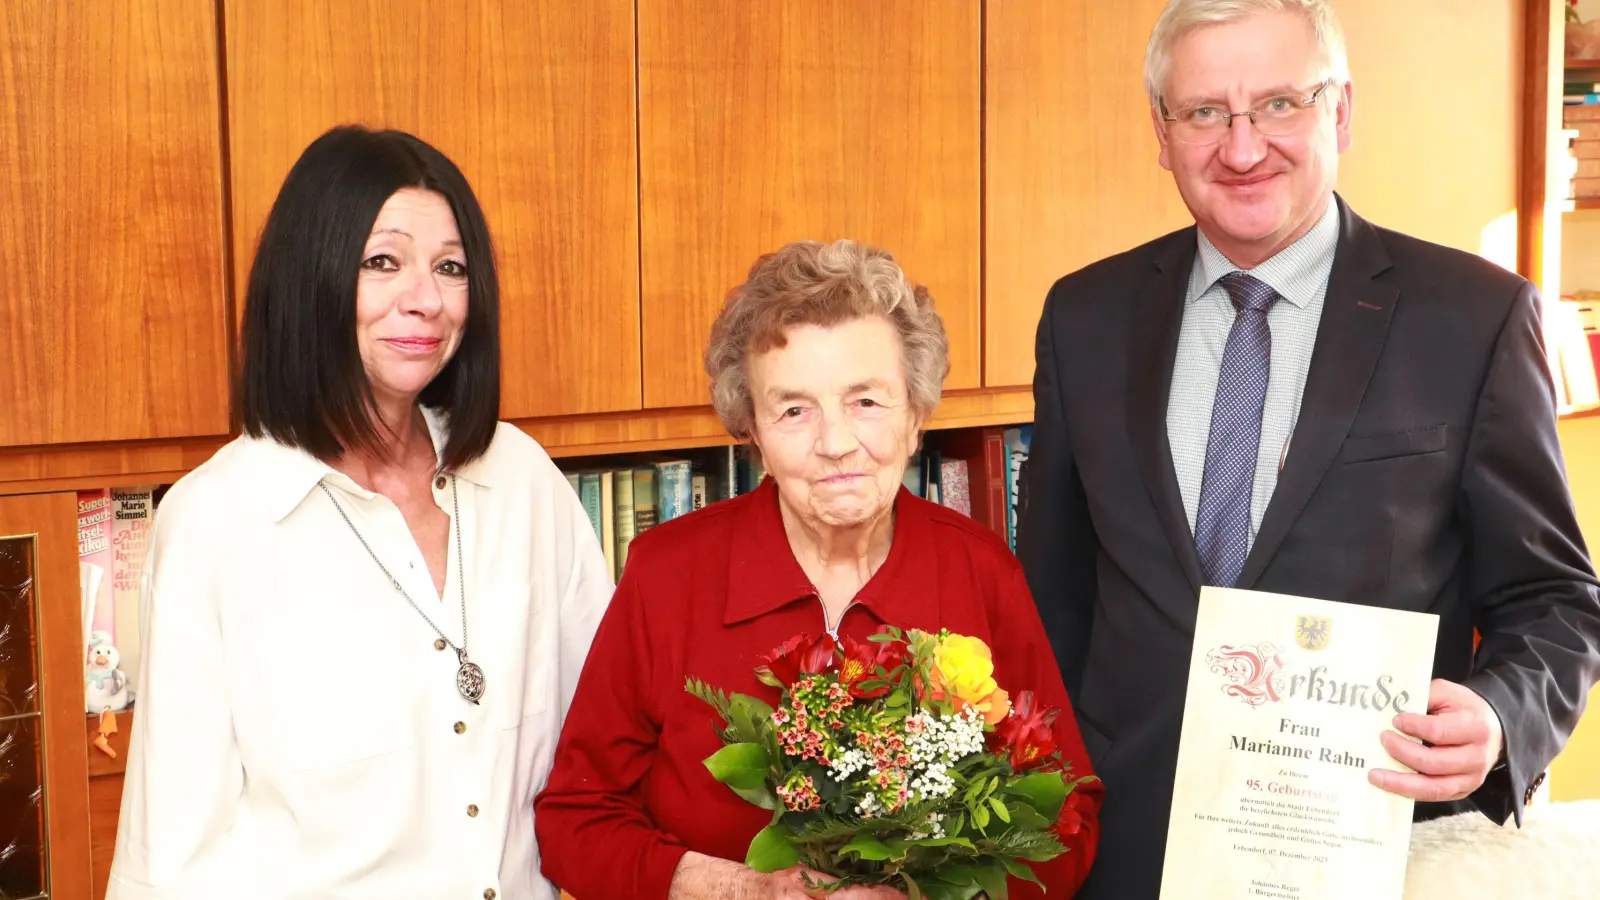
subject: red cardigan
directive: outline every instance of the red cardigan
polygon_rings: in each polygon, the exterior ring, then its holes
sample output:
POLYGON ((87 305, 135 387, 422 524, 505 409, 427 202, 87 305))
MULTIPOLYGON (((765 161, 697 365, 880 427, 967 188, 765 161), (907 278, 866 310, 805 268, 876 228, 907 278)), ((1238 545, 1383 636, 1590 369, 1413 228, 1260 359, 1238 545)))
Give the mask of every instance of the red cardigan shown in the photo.
MULTIPOLYGON (((666 898, 676 865, 686 850, 742 862, 750 840, 772 817, 712 779, 702 761, 720 748, 711 707, 685 693, 685 676, 777 703, 777 690, 760 684, 753 673, 759 657, 800 631, 824 632, 823 608, 789 546, 779 512, 777 490, 769 478, 756 491, 652 528, 634 539, 625 571, 593 642, 560 738, 548 784, 535 800, 535 824, 544 875, 578 899, 666 898)), ((1093 774, 1060 675, 1018 562, 998 536, 962 514, 924 501, 902 489, 896 500, 895 530, 888 558, 842 615, 839 632, 863 640, 882 623, 934 632, 942 627, 983 639, 992 647, 998 685, 1012 694, 1031 687, 1042 705, 1063 709, 1056 723, 1058 744, 1074 775, 1093 774)), ((1098 781, 1078 787, 1072 808, 1085 819, 1077 833, 1061 834, 1069 852, 1035 868, 1053 898, 1071 897, 1088 873, 1096 848, 1101 787, 1098 781)), ((1012 897, 1039 897, 1038 888, 1012 878, 1012 897)))

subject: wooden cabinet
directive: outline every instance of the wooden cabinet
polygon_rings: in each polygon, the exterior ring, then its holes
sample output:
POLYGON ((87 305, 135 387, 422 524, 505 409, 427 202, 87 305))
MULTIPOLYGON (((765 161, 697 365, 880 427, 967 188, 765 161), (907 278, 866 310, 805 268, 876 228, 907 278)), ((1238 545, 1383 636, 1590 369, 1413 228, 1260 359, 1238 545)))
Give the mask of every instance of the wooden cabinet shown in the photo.
POLYGON ((209 0, 160 0, 109 4, 76 0, 0 0, 0 183, 0 313, 7 323, 0 353, 0 447, 221 434, 228 430, 227 341, 219 79, 214 3, 209 0))
POLYGON ((502 284, 503 417, 518 418, 636 409, 640 406, 633 7, 631 0, 469 0, 396 0, 380 4, 322 0, 286 4, 275 0, 226 0, 227 90, 235 265, 242 292, 260 229, 285 175, 306 145, 329 127, 349 122, 407 130, 437 147, 463 170, 485 210, 496 248, 502 284))
POLYGON ((929 286, 952 340, 947 388, 977 387, 980 382, 980 2, 969 0, 639 0, 638 11, 640 194, 644 400, 647 407, 702 405, 710 400, 701 360, 710 325, 730 288, 741 282, 757 256, 796 239, 854 238, 888 248, 913 279, 929 286))
POLYGON ((1157 164, 1158 148, 1142 83, 1143 57, 1150 30, 1164 5, 1163 0, 1129 0, 1115 4, 1092 0, 988 0, 986 21, 984 385, 991 387, 1032 383, 1034 338, 1046 293, 1056 279, 1096 260, 1138 245, 1191 222, 1168 173, 1157 164))
POLYGON ((76 497, 68 492, 0 498, 0 849, 0 897, 90 897, 91 871, 84 699, 84 650, 78 588, 76 497))

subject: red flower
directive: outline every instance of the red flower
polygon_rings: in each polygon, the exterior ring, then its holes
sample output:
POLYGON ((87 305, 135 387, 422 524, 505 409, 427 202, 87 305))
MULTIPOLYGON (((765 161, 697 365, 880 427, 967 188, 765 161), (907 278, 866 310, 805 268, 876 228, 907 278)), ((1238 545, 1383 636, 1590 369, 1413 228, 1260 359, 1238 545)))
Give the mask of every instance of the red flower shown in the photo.
POLYGON ((807 632, 792 637, 766 655, 761 658, 756 674, 762 682, 776 687, 789 687, 799 680, 802 674, 815 674, 829 672, 836 666, 835 653, 836 646, 831 636, 825 634, 814 640, 807 632))
POLYGON ((842 639, 844 658, 840 668, 839 683, 849 689, 851 696, 857 699, 872 699, 880 697, 888 693, 893 685, 881 684, 871 689, 863 689, 860 685, 866 681, 879 679, 877 670, 880 666, 889 673, 906 662, 906 649, 903 643, 896 641, 874 642, 858 642, 845 635, 842 639))
POLYGON ((997 724, 987 738, 990 749, 999 754, 1008 755, 1013 771, 1022 771, 1040 765, 1057 749, 1053 725, 1060 711, 1053 709, 1036 709, 1032 691, 1023 691, 1018 696, 1011 714, 997 724))

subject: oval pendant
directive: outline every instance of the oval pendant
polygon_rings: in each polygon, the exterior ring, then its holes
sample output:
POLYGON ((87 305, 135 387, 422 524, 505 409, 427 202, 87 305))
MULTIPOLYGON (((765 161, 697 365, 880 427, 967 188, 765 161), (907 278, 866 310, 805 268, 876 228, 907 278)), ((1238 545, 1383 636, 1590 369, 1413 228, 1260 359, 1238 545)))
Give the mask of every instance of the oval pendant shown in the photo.
POLYGON ((485 692, 485 681, 483 672, 479 666, 472 662, 463 660, 457 672, 457 688, 462 697, 473 704, 478 704, 485 692))

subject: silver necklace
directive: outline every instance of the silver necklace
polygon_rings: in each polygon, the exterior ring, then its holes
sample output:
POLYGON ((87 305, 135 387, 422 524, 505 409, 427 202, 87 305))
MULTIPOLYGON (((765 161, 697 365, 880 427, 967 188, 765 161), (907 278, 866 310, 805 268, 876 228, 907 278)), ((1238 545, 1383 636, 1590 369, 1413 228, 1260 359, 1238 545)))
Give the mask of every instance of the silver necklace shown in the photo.
POLYGON ((459 665, 456 675, 456 686, 463 699, 478 705, 485 691, 485 680, 483 670, 470 660, 467 653, 468 636, 465 597, 465 559, 462 549, 459 508, 455 476, 451 475, 451 486, 453 509, 452 529, 456 537, 459 581, 458 586, 462 612, 463 639, 459 648, 446 636, 420 608, 383 564, 324 483, 318 482, 320 487, 348 526, 397 591, 437 633, 441 641, 457 653, 459 665))

